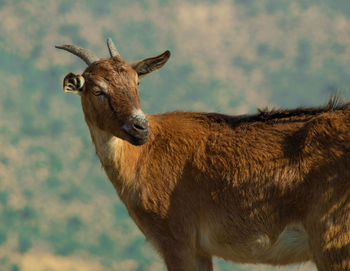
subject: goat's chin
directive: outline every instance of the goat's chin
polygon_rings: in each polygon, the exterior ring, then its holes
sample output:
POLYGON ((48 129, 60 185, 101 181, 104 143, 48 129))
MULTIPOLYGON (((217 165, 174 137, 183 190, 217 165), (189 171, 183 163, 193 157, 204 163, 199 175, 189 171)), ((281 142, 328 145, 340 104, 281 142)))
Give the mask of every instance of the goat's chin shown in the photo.
POLYGON ((135 146, 140 146, 146 144, 148 140, 148 136, 137 137, 127 133, 124 133, 124 135, 122 139, 126 140, 127 141, 131 144, 135 146))
POLYGON ((149 139, 135 139, 131 140, 128 140, 128 142, 135 146, 140 146, 145 144, 148 140, 149 139))

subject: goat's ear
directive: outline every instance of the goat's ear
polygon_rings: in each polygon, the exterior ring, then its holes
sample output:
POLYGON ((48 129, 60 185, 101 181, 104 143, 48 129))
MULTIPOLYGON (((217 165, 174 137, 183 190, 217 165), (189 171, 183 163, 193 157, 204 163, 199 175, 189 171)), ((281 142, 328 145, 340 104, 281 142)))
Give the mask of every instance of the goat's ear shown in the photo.
POLYGON ((76 75, 72 73, 70 73, 66 75, 63 81, 63 88, 64 92, 69 93, 74 93, 80 95, 81 95, 85 81, 84 77, 80 75, 76 75))
POLYGON ((169 52, 168 50, 163 53, 159 55, 154 57, 148 58, 131 63, 130 65, 138 74, 139 78, 141 78, 147 75, 152 72, 153 72, 159 69, 167 62, 170 57, 170 50, 169 52))

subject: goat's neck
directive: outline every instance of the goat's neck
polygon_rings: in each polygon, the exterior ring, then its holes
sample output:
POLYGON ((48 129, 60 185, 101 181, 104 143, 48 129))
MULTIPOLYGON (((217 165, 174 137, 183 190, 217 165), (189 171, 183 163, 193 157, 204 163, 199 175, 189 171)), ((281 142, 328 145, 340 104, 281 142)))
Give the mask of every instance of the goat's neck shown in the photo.
POLYGON ((103 167, 116 166, 117 168, 121 161, 123 150, 123 146, 124 142, 111 134, 101 130, 99 128, 89 125, 89 128, 93 144, 95 145, 96 153, 99 158, 101 162, 103 167))
POLYGON ((137 189, 138 181, 136 177, 136 165, 139 155, 139 149, 133 146, 127 142, 116 137, 108 133, 103 131, 96 127, 88 124, 92 140, 95 146, 97 156, 98 156, 105 171, 110 180, 116 189, 122 200, 124 201, 123 196, 124 192, 129 193, 133 190, 137 189))

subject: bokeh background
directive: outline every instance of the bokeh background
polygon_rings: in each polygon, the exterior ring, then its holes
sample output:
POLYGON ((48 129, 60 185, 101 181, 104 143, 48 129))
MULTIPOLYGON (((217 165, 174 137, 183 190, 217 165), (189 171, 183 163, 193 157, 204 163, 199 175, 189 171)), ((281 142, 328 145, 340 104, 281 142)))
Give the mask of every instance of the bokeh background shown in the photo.
MULTIPOLYGON (((148 113, 176 110, 215 111, 232 114, 252 113, 259 107, 288 107, 320 105, 326 103, 331 94, 338 93, 350 99, 350 1, 346 0, 234 0, 202 0, 78 1, 0 0, 0 262, 0 269, 13 271, 104 270, 164 270, 164 265, 131 220, 105 175, 95 154, 83 117, 79 97, 62 93, 62 77, 69 72, 82 72, 86 65, 73 55, 54 49, 55 44, 74 44, 91 49, 102 58, 107 56, 105 37, 112 37, 126 60, 130 61, 155 55, 169 48, 173 56, 162 70, 144 79, 140 86, 142 109, 148 113)), ((271 270, 315 270, 312 264, 280 268, 265 266, 237 265, 216 259, 215 270, 271 270)))

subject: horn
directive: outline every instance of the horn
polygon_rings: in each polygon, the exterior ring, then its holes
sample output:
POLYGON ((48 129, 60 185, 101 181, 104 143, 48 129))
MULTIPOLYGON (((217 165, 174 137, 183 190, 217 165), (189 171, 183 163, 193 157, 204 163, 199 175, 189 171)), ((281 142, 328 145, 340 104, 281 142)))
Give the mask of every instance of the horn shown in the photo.
POLYGON ((55 46, 55 48, 62 49, 67 51, 79 57, 80 58, 88 65, 92 64, 94 62, 99 60, 100 59, 96 56, 90 51, 74 45, 63 45, 61 46, 55 46))
POLYGON ((109 52, 111 56, 112 57, 116 56, 120 56, 120 55, 116 47, 111 38, 107 38, 107 44, 109 51, 109 52))

